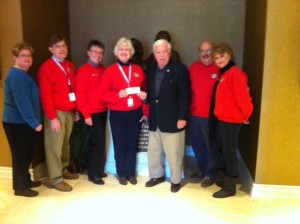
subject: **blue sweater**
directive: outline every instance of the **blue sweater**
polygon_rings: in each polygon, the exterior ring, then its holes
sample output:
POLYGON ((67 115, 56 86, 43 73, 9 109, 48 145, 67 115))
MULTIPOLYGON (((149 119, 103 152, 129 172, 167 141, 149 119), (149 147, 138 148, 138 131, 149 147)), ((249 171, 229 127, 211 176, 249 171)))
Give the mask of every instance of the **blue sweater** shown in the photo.
POLYGON ((42 119, 40 101, 40 96, 38 87, 33 78, 29 76, 26 72, 18 68, 12 67, 9 72, 5 80, 4 93, 4 103, 3 122, 9 123, 22 124, 26 124, 30 125, 33 129, 37 128, 41 123, 42 119))

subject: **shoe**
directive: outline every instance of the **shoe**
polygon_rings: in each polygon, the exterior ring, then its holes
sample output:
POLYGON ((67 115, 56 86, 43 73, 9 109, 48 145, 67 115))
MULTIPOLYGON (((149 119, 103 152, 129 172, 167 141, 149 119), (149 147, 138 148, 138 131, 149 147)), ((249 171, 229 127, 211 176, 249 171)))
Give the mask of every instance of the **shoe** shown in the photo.
POLYGON ((33 188, 41 186, 41 182, 39 181, 31 181, 30 179, 29 186, 31 188, 33 188))
POLYGON ((156 185, 165 181, 165 176, 161 176, 163 177, 156 178, 152 178, 148 181, 147 181, 145 186, 148 187, 152 187, 156 185))
POLYGON ((181 187, 181 184, 180 183, 176 184, 171 183, 171 192, 175 193, 179 191, 181 187))
POLYGON ((212 186, 214 184, 214 180, 213 179, 209 177, 205 177, 203 181, 201 183, 201 187, 206 188, 212 186))
POLYGON ((204 177, 200 171, 199 171, 192 173, 190 177, 192 179, 200 179, 204 178, 204 177))
POLYGON ((72 180, 73 179, 78 179, 79 177, 80 176, 76 173, 67 172, 63 174, 63 178, 66 179, 72 180))
POLYGON ((30 189, 31 188, 24 190, 15 190, 14 194, 17 196, 32 197, 34 197, 38 195, 38 192, 30 189))
POLYGON ((68 192, 73 190, 72 186, 71 186, 65 182, 63 181, 55 185, 53 185, 53 189, 54 188, 60 191, 64 192, 68 192))
POLYGON ((89 175, 88 180, 94 183, 95 184, 99 185, 103 185, 106 183, 100 178, 102 177, 90 177, 89 175))
POLYGON ((216 180, 215 182, 217 186, 222 188, 224 185, 224 180, 218 179, 220 180, 216 180))
POLYGON ((106 173, 102 173, 100 176, 102 177, 100 178, 104 178, 108 176, 106 173))
POLYGON ((121 178, 119 178, 119 183, 122 185, 127 185, 127 179, 123 177, 121 178))
POLYGON ((213 196, 215 198, 226 198, 232 196, 234 196, 236 194, 236 190, 226 190, 222 188, 222 189, 214 193, 213 196))
POLYGON ((129 181, 132 185, 136 185, 137 183, 137 179, 133 177, 128 179, 129 181))

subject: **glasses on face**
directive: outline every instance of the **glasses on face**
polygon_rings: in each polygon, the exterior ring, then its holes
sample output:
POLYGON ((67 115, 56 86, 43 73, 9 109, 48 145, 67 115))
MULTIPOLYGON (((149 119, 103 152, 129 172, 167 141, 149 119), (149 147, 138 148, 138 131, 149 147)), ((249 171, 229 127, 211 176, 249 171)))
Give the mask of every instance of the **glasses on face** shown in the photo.
POLYGON ((103 52, 102 51, 98 51, 90 50, 88 51, 96 54, 103 54, 103 52))
POLYGON ((209 54, 209 56, 212 52, 212 50, 210 49, 206 49, 208 50, 199 50, 199 53, 202 54, 209 54))
POLYGON ((32 55, 30 54, 19 54, 18 57, 25 58, 32 58, 32 55))

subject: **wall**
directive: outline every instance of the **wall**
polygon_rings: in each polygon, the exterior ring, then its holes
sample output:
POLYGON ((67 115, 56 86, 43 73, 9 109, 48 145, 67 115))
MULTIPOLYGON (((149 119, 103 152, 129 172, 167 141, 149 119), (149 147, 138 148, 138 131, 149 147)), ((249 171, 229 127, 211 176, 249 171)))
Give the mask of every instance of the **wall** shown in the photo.
POLYGON ((130 0, 125 1, 121 0, 104 0, 100 1, 94 0, 89 0, 88 5, 85 1, 79 0, 73 0, 69 2, 70 6, 70 17, 71 39, 74 63, 78 66, 84 63, 86 59, 86 45, 91 38, 102 40, 107 48, 104 64, 108 65, 114 62, 114 58, 112 50, 118 38, 124 36, 129 38, 134 37, 139 39, 144 44, 145 58, 149 55, 156 33, 161 30, 167 30, 171 33, 173 47, 179 52, 183 62, 188 66, 198 58, 197 49, 200 41, 207 39, 211 39, 215 41, 225 41, 230 43, 235 51, 238 64, 242 65, 244 30, 245 0, 212 0, 208 1, 204 0, 171 0, 167 1, 155 0, 150 1, 130 0))
POLYGON ((253 179, 255 179, 256 165, 257 152, 259 132, 262 85, 265 54, 265 44, 266 22, 267 4, 267 0, 248 0, 246 3, 245 35, 244 48, 244 59, 243 68, 248 75, 250 89, 250 93, 253 99, 254 109, 253 113, 250 119, 250 125, 246 125, 241 129, 239 145, 239 150, 250 172, 253 179))
MULTIPOLYGON (((1 59, 0 66, 2 75, 2 79, 0 81, 0 120, 2 119, 3 105, 3 82, 9 68, 13 63, 11 53, 11 49, 16 42, 22 41, 26 41, 32 44, 34 48, 34 63, 29 72, 35 77, 37 72, 37 70, 41 63, 50 57, 50 53, 48 51, 48 40, 51 35, 56 34, 60 34, 65 36, 67 40, 70 40, 69 23, 69 19, 68 0, 52 1, 42 0, 38 1, 34 0, 0 0, 0 25, 1 29, 0 42, 0 47, 1 59)), ((3 129, 1 120, 0 131, 0 166, 11 166, 11 157, 5 134, 3 129)), ((36 152, 33 163, 38 163, 44 150, 42 139, 38 139, 39 143, 36 152)))
POLYGON ((3 86, 4 80, 8 72, 9 67, 13 66, 13 58, 11 52, 11 50, 16 42, 22 41, 23 37, 21 12, 21 5, 19 0, 1 0, 0 3, 0 59, 1 57, 0 66, 0 71, 2 76, 0 82, 0 136, 0 166, 11 166, 11 158, 9 149, 2 125, 3 101, 3 86))
POLYGON ((267 8, 265 49, 261 111, 256 173, 255 178, 255 182, 259 184, 300 185, 299 171, 300 169, 300 127, 300 65, 299 61, 300 55, 300 2, 297 0, 287 0, 284 4, 279 0, 268 1, 267 8))

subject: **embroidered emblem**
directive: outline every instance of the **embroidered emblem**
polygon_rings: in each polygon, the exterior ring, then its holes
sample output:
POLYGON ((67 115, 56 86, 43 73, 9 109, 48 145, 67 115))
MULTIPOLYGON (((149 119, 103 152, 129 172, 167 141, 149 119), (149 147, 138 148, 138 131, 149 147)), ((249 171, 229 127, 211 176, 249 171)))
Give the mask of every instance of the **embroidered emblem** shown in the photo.
POLYGON ((132 74, 134 75, 134 77, 138 78, 139 76, 139 74, 137 73, 132 74))

